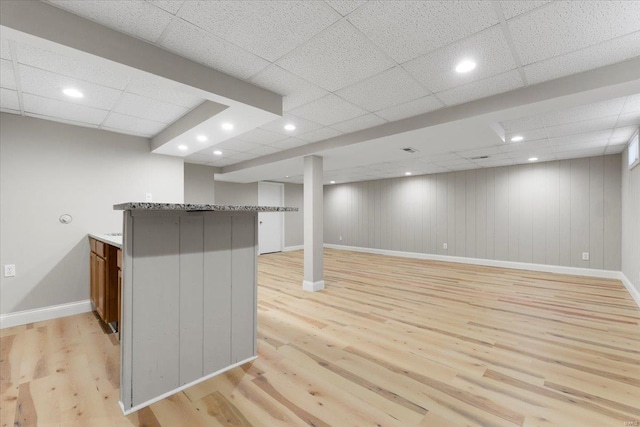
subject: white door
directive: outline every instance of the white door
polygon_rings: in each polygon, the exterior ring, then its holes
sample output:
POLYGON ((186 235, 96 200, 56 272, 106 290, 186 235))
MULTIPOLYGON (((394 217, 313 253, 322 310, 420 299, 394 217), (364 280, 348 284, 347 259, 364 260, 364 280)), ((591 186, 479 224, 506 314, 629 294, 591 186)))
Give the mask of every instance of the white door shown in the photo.
MULTIPOLYGON (((284 217, 282 212, 261 212, 258 214, 259 224, 259 250, 260 254, 276 252, 281 252, 283 249, 283 223, 284 217)), ((259 182, 259 187, 258 204, 261 206, 284 206, 284 184, 279 183, 259 182)))

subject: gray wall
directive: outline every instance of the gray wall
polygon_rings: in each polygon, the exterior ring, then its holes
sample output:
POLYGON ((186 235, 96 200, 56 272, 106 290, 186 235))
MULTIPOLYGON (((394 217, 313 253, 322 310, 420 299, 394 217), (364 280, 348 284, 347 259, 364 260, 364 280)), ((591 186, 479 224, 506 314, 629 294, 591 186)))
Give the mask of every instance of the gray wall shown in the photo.
POLYGON ((245 184, 220 181, 215 181, 215 204, 242 205, 258 205, 258 182, 245 184))
POLYGON ((0 114, 0 265, 16 263, 17 275, 12 278, 0 277, 0 314, 89 299, 89 248, 87 233, 119 232, 122 228, 122 212, 112 210, 113 204, 129 201, 144 201, 146 192, 152 193, 154 202, 183 202, 183 161, 179 158, 150 154, 148 139, 8 114, 0 114), (73 223, 64 226, 57 220, 64 212, 73 215, 73 223))
POLYGON ((215 193, 215 169, 209 166, 184 163, 184 203, 207 204, 213 204, 215 193))
POLYGON ((621 155, 588 158, 391 179, 325 186, 325 218, 324 243, 423 253, 546 264, 613 270, 621 270, 621 155), (590 252, 590 261, 582 261, 582 252, 590 252), (448 250, 443 249, 443 243, 448 243, 448 250))
POLYGON ((622 271, 640 293, 640 182, 640 165, 637 165, 633 170, 628 170, 627 164, 628 149, 623 154, 621 163, 622 167, 622 271))
POLYGON ((293 184, 285 183, 284 194, 284 202, 285 206, 294 207, 298 207, 300 211, 286 213, 284 214, 285 222, 285 247, 300 246, 304 244, 304 239, 303 192, 303 185, 299 184, 293 184))

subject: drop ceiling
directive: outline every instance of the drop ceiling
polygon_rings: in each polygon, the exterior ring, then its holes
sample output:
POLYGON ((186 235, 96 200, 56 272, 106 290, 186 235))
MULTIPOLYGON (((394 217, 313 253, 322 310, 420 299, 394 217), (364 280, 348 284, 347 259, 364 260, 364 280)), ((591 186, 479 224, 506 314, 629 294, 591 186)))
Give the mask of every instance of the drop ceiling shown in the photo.
MULTIPOLYGON (((640 4, 633 1, 512 1, 424 2, 402 1, 211 1, 85 1, 49 1, 57 7, 116 30, 283 96, 283 117, 214 146, 224 154, 217 157, 210 148, 187 155, 186 162, 225 167, 284 152, 416 116, 429 113, 640 57, 640 4), (455 64, 466 57, 475 60, 478 68, 467 74, 454 73, 455 64), (286 123, 295 123, 295 131, 284 131, 286 123)), ((2 40, 2 111, 47 117, 152 137, 203 100, 195 98, 178 98, 152 80, 132 81, 78 65, 42 52, 27 60, 26 48, 2 40), (91 103, 71 103, 46 89, 57 78, 74 78, 96 91, 91 103)), ((513 112, 470 127, 495 125, 472 147, 453 151, 447 140, 433 141, 427 155, 442 154, 436 161, 422 161, 419 156, 355 166, 326 176, 351 180, 396 176, 413 164, 417 174, 521 163, 534 145, 541 160, 620 152, 626 135, 638 124, 632 93, 606 99, 564 109, 549 105, 546 112, 530 115, 513 112), (501 140, 522 132, 526 142, 516 145, 501 140), (489 160, 468 160, 490 152, 489 160), (503 135, 496 134, 495 126, 501 127, 503 135), (563 110, 564 114, 553 116, 552 112, 563 110)), ((374 146, 364 143, 348 152, 360 157, 374 146)), ((288 178, 254 175, 255 179, 299 180, 299 171, 288 178)))

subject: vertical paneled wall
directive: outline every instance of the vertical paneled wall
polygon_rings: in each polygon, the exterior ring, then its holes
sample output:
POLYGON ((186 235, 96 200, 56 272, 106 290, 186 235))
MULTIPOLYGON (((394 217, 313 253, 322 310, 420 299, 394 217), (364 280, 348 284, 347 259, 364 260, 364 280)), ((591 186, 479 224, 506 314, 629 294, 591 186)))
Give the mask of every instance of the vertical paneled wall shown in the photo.
POLYGON ((621 162, 620 155, 587 158, 390 179, 325 186, 324 243, 371 248, 444 255, 614 270, 620 270, 621 214, 621 162), (582 260, 582 252, 589 252, 589 261, 582 260))
POLYGON ((622 271, 630 282, 635 286, 636 290, 640 293, 640 165, 635 166, 632 170, 628 170, 628 148, 623 154, 622 163, 622 271))

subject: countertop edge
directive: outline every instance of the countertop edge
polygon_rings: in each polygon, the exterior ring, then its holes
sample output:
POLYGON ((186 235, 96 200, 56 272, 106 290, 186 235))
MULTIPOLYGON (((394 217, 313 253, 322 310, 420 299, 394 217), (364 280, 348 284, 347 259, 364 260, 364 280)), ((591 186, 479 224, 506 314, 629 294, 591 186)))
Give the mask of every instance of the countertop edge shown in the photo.
POLYGON ((122 236, 111 236, 103 234, 88 233, 88 236, 97 240, 99 240, 112 246, 122 249, 122 236))
POLYGON ((205 204, 188 204, 166 203, 130 202, 118 204, 113 206, 113 210, 133 210, 162 211, 222 211, 227 212, 231 211, 242 212, 296 212, 300 209, 296 207, 258 206, 250 205, 227 205, 205 204))

